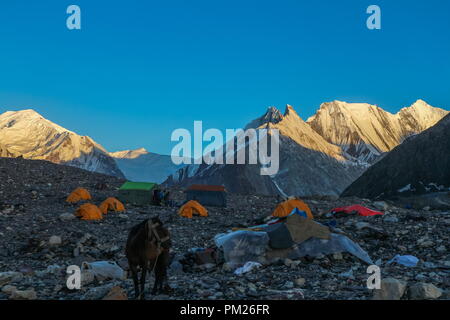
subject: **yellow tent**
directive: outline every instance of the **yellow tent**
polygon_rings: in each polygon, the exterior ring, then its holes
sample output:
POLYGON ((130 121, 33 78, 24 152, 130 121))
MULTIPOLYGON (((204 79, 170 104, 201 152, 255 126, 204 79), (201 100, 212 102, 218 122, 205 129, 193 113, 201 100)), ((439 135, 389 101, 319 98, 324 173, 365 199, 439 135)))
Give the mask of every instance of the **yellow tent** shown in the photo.
POLYGON ((79 217, 83 220, 99 220, 103 219, 102 213, 99 208, 95 205, 90 203, 86 203, 82 205, 77 209, 76 208, 75 216, 79 217))
POLYGON ((313 219, 313 216, 311 211, 307 204, 302 201, 298 199, 291 199, 283 202, 279 204, 278 205, 275 209, 272 214, 275 217, 285 217, 289 215, 295 208, 297 208, 301 211, 307 212, 306 213, 308 217, 308 218, 313 219))
POLYGON ((102 213, 103 214, 107 214, 109 210, 110 211, 120 212, 125 211, 125 208, 123 204, 117 199, 113 197, 110 197, 108 198, 102 202, 99 208, 102 213))
POLYGON ((208 212, 201 204, 194 200, 190 200, 182 206, 179 210, 179 215, 183 217, 192 218, 194 214, 197 214, 204 217, 208 216, 208 212))
POLYGON ((90 200, 91 198, 89 191, 83 188, 77 188, 67 197, 66 201, 70 203, 75 203, 84 200, 90 200))

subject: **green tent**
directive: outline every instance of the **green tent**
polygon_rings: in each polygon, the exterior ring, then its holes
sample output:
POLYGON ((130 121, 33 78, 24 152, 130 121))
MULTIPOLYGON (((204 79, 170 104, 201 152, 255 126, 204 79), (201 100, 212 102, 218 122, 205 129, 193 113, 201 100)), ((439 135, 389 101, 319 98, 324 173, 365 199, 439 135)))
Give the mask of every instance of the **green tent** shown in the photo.
POLYGON ((153 190, 157 188, 158 185, 156 183, 136 182, 127 181, 120 187, 119 192, 119 198, 122 202, 126 202, 137 205, 145 205, 152 204, 153 200, 153 190))

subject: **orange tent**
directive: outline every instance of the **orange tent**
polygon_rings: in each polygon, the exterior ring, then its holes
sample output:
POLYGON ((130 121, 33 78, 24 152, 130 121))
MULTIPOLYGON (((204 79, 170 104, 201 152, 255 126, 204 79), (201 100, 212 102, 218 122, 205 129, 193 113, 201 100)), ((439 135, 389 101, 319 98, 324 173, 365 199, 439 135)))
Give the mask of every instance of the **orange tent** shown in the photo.
POLYGON ((275 217, 285 217, 289 215, 295 208, 297 208, 301 211, 307 212, 306 213, 308 217, 308 218, 313 219, 313 216, 311 211, 307 204, 302 201, 298 199, 291 199, 283 202, 279 204, 278 205, 275 209, 272 214, 275 217))
POLYGON ((192 218, 194 214, 197 214, 204 217, 208 216, 208 212, 201 204, 194 200, 190 200, 182 206, 179 210, 179 215, 183 217, 192 218))
POLYGON ((111 211, 120 212, 125 211, 125 208, 123 204, 117 199, 113 197, 110 197, 103 201, 99 207, 99 208, 102 213, 103 214, 107 214, 111 209, 111 211))
POLYGON ((91 198, 89 191, 83 188, 77 188, 67 197, 66 201, 70 203, 74 203, 78 202, 82 200, 90 200, 91 198))
POLYGON ((75 216, 79 217, 83 220, 99 220, 103 219, 102 213, 99 208, 95 205, 90 203, 85 203, 78 208, 75 213, 75 216))

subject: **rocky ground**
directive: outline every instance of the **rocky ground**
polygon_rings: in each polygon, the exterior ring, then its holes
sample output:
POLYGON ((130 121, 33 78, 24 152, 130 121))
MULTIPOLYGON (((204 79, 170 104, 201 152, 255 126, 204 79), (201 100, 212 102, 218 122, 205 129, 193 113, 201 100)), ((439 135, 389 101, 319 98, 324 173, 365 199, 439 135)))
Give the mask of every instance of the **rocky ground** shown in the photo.
MULTIPOLYGON (((189 219, 178 217, 176 208, 149 206, 144 207, 126 206, 126 213, 110 213, 102 221, 82 221, 72 216, 76 207, 65 202, 66 196, 77 187, 85 187, 92 193, 94 203, 98 204, 108 196, 117 196, 117 190, 124 180, 41 161, 0 158, 0 299, 102 299, 112 290, 116 298, 133 297, 132 280, 87 280, 80 290, 66 289, 66 268, 70 265, 80 265, 84 261, 115 261, 126 270, 124 248, 129 229, 142 220, 158 215, 171 230, 174 261, 178 261, 191 248, 208 248, 214 246, 213 237, 234 227, 253 226, 271 214, 277 203, 276 197, 229 194, 227 208, 208 208, 210 217, 189 219)), ((322 222, 337 220, 336 232, 344 233, 356 242, 381 266, 382 288, 377 294, 394 299, 448 299, 450 288, 450 269, 449 240, 450 210, 407 209, 393 202, 377 202, 355 198, 332 199, 328 198, 308 198, 304 199, 311 208, 316 220, 322 222), (384 211, 384 216, 363 217, 351 215, 331 217, 327 214, 333 207, 357 204, 384 211), (396 254, 416 256, 419 260, 417 267, 406 267, 396 264, 386 265, 396 254)), ((367 265, 353 256, 345 253, 293 261, 286 259, 240 276, 235 275, 226 264, 185 267, 184 271, 173 264, 169 272, 169 283, 174 289, 171 295, 152 296, 148 293, 146 299, 372 299, 374 292, 366 288, 367 265)), ((179 202, 184 200, 183 191, 172 189, 173 199, 179 202)), ((153 283, 153 275, 148 281, 148 286, 153 283)))

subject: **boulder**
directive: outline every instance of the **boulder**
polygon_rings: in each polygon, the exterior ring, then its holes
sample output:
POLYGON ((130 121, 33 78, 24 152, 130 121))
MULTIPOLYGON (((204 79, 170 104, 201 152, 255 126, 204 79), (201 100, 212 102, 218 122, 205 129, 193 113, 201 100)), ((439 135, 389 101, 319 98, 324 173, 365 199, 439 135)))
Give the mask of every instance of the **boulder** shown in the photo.
POLYGON ((420 283, 412 285, 409 289, 409 295, 410 299, 419 300, 432 299, 436 299, 442 296, 443 292, 443 291, 432 284, 428 283, 420 283))
POLYGON ((84 300, 100 300, 106 296, 111 290, 115 285, 114 283, 110 283, 105 285, 98 287, 91 288, 85 293, 81 299, 84 300))
POLYGON ((14 286, 10 285, 7 285, 2 288, 1 292, 7 295, 11 295, 13 292, 17 291, 17 288, 14 286))
POLYGON ((111 289, 103 299, 104 300, 128 300, 128 297, 126 292, 123 288, 119 286, 116 286, 112 288, 111 289))
POLYGON ((51 236, 49 240, 49 245, 54 246, 60 245, 62 244, 62 240, 61 237, 54 235, 55 236, 51 236))
POLYGON ((380 210, 385 211, 389 209, 389 205, 386 202, 382 201, 377 201, 373 203, 373 205, 376 209, 380 210))
POLYGON ((34 289, 30 289, 28 290, 17 290, 13 291, 9 298, 12 300, 33 300, 37 299, 37 295, 34 289))
POLYGON ((64 213, 60 215, 59 218, 62 221, 68 221, 72 220, 76 218, 74 214, 72 213, 64 213))
POLYGON ((294 282, 297 287, 300 287, 304 286, 305 282, 306 282, 305 278, 298 278, 297 280, 296 278, 294 282))
POLYGON ((394 215, 387 215, 383 220, 384 222, 395 223, 399 222, 399 219, 394 215))
POLYGON ((373 299, 376 300, 399 300, 404 295, 407 285, 406 281, 399 280, 392 278, 381 279, 381 289, 375 289, 373 299))
POLYGON ((2 286, 12 282, 20 281, 23 277, 22 273, 18 272, 9 271, 7 272, 0 272, 0 286, 2 286))

